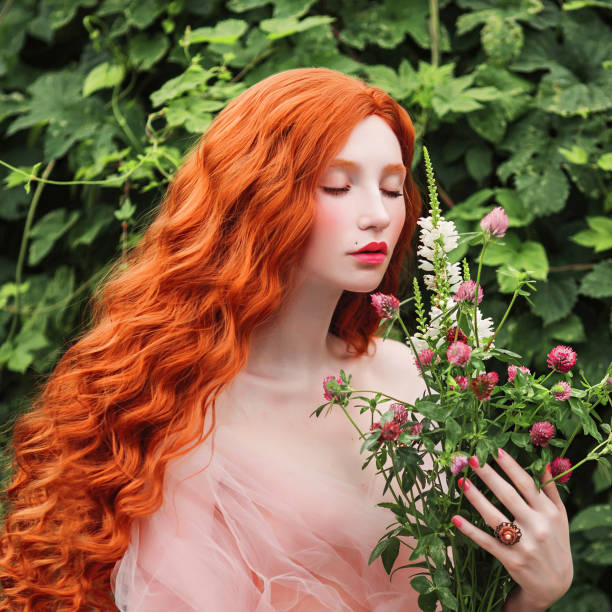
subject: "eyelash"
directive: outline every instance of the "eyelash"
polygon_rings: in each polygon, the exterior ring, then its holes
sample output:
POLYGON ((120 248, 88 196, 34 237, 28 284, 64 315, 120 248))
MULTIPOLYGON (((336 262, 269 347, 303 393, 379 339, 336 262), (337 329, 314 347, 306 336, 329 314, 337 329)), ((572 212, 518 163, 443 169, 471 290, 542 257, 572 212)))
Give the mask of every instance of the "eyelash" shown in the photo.
MULTIPOLYGON (((324 191, 333 195, 339 195, 342 193, 347 193, 350 189, 348 186, 340 188, 322 187, 324 191)), ((390 191, 382 189, 383 193, 388 197, 397 198, 403 195, 401 192, 395 191, 390 191)))

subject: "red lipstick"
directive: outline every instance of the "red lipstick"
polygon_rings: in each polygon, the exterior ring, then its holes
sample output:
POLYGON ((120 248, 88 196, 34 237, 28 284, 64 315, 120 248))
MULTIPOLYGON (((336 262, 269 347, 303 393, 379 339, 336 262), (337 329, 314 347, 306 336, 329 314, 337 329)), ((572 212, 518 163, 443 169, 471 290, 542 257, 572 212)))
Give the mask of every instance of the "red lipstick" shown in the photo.
POLYGON ((386 242, 371 242, 360 249, 350 254, 363 263, 373 265, 383 263, 385 260, 388 249, 386 242))

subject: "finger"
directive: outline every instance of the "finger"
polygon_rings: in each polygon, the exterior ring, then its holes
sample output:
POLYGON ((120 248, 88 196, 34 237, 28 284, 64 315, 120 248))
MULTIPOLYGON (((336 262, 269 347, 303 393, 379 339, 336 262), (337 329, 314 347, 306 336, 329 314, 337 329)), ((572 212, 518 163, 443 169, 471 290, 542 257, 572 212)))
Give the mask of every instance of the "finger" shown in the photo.
POLYGON ((491 528, 494 528, 502 522, 509 522, 507 517, 487 499, 469 479, 465 478, 459 478, 457 482, 459 488, 464 491, 464 495, 491 528))
POLYGON ((531 511, 525 500, 521 497, 514 487, 487 464, 480 467, 476 456, 472 456, 468 462, 474 471, 487 485, 491 491, 504 506, 512 513, 515 518, 525 519, 531 511))
POLYGON ((543 507, 543 502, 547 502, 546 498, 538 491, 537 487, 530 474, 524 470, 516 460, 509 454, 500 448, 498 451, 498 456, 494 457, 497 463, 501 468, 509 477, 528 503, 535 508, 539 508, 543 507))
POLYGON ((556 483, 556 481, 552 480, 552 475, 550 467, 548 463, 544 472, 539 477, 541 483, 549 483, 547 484, 543 484, 542 489, 549 499, 554 503, 557 508, 565 513, 566 511, 565 507, 559 493, 556 483))
POLYGON ((509 547, 501 543, 494 537, 486 533, 459 515, 455 515, 452 519, 453 523, 458 530, 476 544, 497 558, 504 566, 509 559, 509 547))

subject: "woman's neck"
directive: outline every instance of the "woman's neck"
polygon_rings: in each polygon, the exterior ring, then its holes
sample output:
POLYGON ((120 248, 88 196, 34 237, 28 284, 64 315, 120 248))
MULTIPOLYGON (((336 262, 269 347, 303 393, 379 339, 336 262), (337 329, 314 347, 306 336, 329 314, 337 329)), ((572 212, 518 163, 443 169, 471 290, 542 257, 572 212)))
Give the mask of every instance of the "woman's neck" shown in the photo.
POLYGON ((248 362, 244 370, 247 375, 268 379, 272 382, 291 381, 295 385, 308 384, 335 365, 341 353, 338 339, 327 333, 335 307, 342 292, 336 288, 322 287, 314 280, 299 286, 287 297, 279 311, 268 321, 254 331, 251 338, 248 362))

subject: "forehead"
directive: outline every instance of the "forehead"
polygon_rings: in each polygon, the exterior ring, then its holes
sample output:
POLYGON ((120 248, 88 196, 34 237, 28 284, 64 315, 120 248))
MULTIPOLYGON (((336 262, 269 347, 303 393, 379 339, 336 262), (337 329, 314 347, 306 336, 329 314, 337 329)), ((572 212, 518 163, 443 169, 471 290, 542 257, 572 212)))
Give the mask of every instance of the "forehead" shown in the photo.
POLYGON ((373 115, 362 120, 354 127, 346 141, 330 165, 347 165, 347 161, 359 164, 377 165, 381 166, 391 165, 400 166, 404 169, 402 162, 402 151, 398 139, 389 125, 380 117, 373 115))

